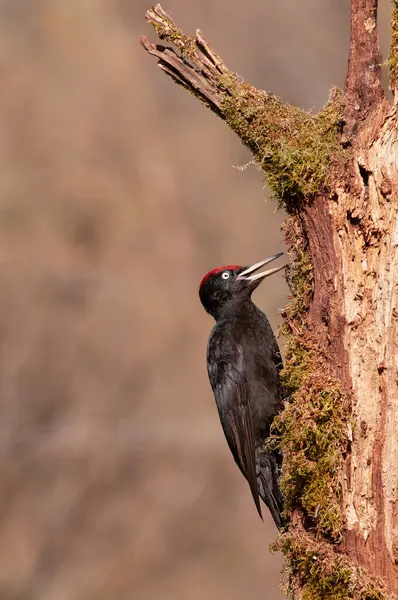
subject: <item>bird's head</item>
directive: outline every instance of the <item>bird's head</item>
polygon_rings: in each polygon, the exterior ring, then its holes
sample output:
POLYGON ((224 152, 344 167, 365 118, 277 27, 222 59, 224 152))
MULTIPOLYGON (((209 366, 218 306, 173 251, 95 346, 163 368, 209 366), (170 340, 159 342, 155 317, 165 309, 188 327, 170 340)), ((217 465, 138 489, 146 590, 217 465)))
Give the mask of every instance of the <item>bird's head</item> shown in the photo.
POLYGON ((207 312, 217 319, 224 308, 230 305, 245 301, 250 299, 252 293, 265 278, 283 269, 286 265, 255 273, 258 269, 280 257, 284 253, 278 253, 264 260, 258 262, 248 267, 233 265, 228 265, 213 269, 204 276, 200 284, 199 290, 199 294, 202 304, 207 312))

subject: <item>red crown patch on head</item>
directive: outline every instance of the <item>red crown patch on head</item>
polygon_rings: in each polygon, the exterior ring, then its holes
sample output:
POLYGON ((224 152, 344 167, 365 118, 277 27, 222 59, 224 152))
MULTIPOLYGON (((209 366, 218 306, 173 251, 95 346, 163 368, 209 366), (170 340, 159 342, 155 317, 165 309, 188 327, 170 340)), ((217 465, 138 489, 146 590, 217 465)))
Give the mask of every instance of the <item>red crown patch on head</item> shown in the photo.
POLYGON ((232 271, 241 267, 238 265, 226 265, 214 269, 208 272, 202 279, 200 283, 199 289, 201 288, 208 278, 212 275, 220 272, 226 270, 230 270, 232 271))

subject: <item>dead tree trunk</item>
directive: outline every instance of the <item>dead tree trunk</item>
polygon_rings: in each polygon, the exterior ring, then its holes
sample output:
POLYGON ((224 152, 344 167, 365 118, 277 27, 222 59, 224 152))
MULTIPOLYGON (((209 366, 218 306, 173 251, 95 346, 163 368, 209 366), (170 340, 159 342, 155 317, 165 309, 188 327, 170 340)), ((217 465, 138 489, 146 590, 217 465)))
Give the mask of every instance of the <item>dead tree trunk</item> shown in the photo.
POLYGON ((239 135, 265 173, 270 189, 287 212, 285 230, 292 257, 288 275, 293 299, 285 311, 283 331, 288 339, 284 380, 292 395, 275 428, 275 440, 284 450, 282 485, 291 524, 276 544, 286 555, 291 589, 308 598, 381 598, 398 593, 398 168, 398 0, 394 4, 389 65, 393 104, 383 95, 377 25, 377 0, 351 0, 351 35, 348 71, 344 92, 333 91, 324 109, 315 116, 283 102, 278 98, 248 84, 228 69, 197 30, 195 37, 185 35, 158 4, 145 14, 160 38, 177 48, 151 45, 144 36, 140 42, 148 52, 158 58, 159 67, 221 117, 239 135))

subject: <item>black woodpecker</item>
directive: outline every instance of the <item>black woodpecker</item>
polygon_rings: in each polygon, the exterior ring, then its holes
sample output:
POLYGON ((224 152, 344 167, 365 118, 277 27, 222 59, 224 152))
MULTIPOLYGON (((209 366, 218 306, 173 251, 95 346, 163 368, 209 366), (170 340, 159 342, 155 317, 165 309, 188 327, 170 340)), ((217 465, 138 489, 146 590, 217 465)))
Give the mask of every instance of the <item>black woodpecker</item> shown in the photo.
POLYGON ((278 485, 282 458, 278 450, 264 451, 264 441, 270 434, 270 427, 275 416, 282 408, 284 393, 280 378, 280 371, 283 365, 279 348, 267 317, 251 300, 252 293, 266 277, 283 269, 285 265, 257 273, 259 268, 280 257, 282 252, 248 267, 231 265, 213 269, 202 279, 199 290, 200 299, 205 309, 216 321, 209 338, 207 350, 207 366, 210 383, 214 394, 222 427, 230 449, 239 468, 248 482, 258 513, 262 519, 260 496, 269 509, 278 529, 282 527, 283 498, 278 485))

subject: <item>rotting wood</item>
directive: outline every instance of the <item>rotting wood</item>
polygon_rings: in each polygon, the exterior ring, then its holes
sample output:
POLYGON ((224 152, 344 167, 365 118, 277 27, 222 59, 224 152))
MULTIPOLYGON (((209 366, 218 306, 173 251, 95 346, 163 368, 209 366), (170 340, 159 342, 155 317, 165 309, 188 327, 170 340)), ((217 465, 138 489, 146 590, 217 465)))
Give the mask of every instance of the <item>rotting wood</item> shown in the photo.
MULTIPOLYGON (((323 368, 325 384, 332 387, 324 392, 331 398, 346 394, 352 409, 347 418, 347 437, 341 448, 341 509, 344 516, 344 526, 336 537, 336 529, 323 527, 316 521, 325 511, 316 509, 311 515, 300 501, 292 509, 291 543, 286 553, 293 565, 305 565, 312 543, 323 545, 327 557, 346 555, 351 563, 366 570, 366 578, 383 581, 385 588, 348 588, 341 597, 370 599, 385 597, 385 590, 398 595, 398 176, 398 121, 397 94, 392 105, 385 97, 381 84, 381 64, 377 26, 377 0, 351 0, 351 31, 348 70, 343 98, 334 94, 323 113, 312 115, 244 82, 239 76, 230 71, 198 31, 195 36, 186 36, 158 4, 146 13, 146 20, 153 25, 160 39, 178 48, 150 44, 146 37, 140 38, 144 48, 158 59, 160 68, 222 118, 250 149, 289 216, 291 231, 297 231, 296 238, 286 236, 296 257, 293 270, 303 252, 311 269, 310 284, 295 283, 293 305, 285 311, 285 330, 289 335, 286 378, 293 380, 298 372, 310 405, 317 400, 311 394, 311 381, 321 382, 323 368), (310 363, 311 347, 298 358, 301 340, 309 340, 327 357, 310 363), (303 548, 307 548, 300 558, 291 548, 303 548), (309 365, 318 371, 305 374, 302 370, 309 365)), ((394 0, 390 56, 390 80, 392 89, 396 89, 398 56, 398 3, 394 0)), ((308 597, 316 598, 315 589, 303 571, 295 574, 301 586, 307 587, 308 597)))

